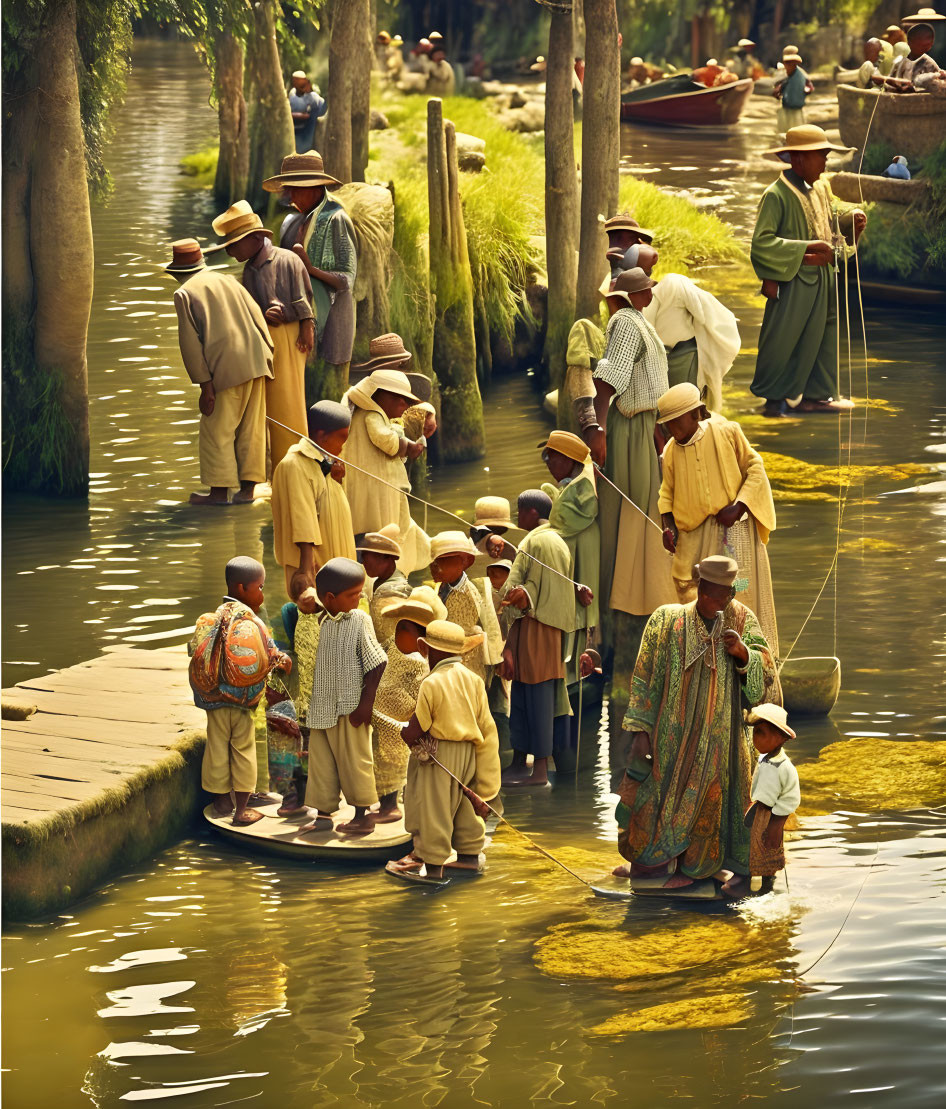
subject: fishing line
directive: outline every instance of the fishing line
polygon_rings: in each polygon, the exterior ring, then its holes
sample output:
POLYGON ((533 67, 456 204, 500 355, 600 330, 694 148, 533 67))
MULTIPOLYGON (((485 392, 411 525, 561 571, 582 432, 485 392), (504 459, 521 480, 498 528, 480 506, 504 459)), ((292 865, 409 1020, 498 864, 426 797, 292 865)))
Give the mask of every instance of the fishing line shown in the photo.
POLYGON ((663 534, 663 528, 649 517, 648 513, 641 508, 611 480, 606 476, 601 468, 595 462, 594 467, 597 474, 621 496, 625 501, 633 506, 637 512, 641 514, 645 520, 663 534))
MULTIPOLYGON (((432 508, 452 518, 460 523, 468 530, 471 526, 470 522, 457 514, 397 486, 376 474, 327 451, 324 447, 316 443, 308 435, 295 430, 267 415, 266 420, 303 439, 310 443, 325 457, 341 463, 346 467, 368 476, 401 494, 423 505, 427 508, 432 508)), ((529 558, 538 565, 566 581, 574 587, 581 587, 584 583, 577 582, 555 568, 543 562, 531 553, 517 548, 517 552, 529 558)), ((516 530, 525 530, 518 527, 516 530)))

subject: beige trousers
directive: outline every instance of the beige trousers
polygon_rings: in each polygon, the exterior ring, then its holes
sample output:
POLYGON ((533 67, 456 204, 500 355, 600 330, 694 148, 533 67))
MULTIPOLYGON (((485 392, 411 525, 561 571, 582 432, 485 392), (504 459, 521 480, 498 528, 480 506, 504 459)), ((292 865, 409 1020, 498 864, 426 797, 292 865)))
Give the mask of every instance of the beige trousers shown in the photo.
POLYGON ((254 713, 246 709, 235 707, 221 707, 207 712, 207 739, 203 756, 201 780, 203 789, 212 794, 222 795, 231 792, 251 792, 255 790, 257 779, 257 766, 254 713))
POLYGON ((307 413, 305 395, 305 370, 306 356, 296 345, 300 329, 299 321, 268 327, 274 344, 273 363, 274 377, 266 382, 266 401, 267 415, 294 430, 296 435, 268 422, 271 466, 273 470, 291 446, 298 442, 299 436, 307 434, 307 413))
POLYGON ((240 385, 216 392, 214 410, 210 416, 201 416, 199 435, 200 481, 208 487, 237 488, 242 481, 263 482, 266 477, 265 446, 265 398, 263 378, 257 378, 240 385))
POLYGON ((334 727, 327 729, 312 729, 309 740, 308 777, 305 804, 324 813, 334 813, 339 809, 342 793, 349 805, 369 807, 378 801, 375 783, 370 724, 354 727, 347 716, 342 716, 334 727))
MULTIPOLYGON (((458 854, 478 855, 485 847, 485 823, 475 813, 470 802, 462 793, 457 783, 433 762, 422 763, 412 756, 409 761, 404 799, 406 829, 414 836, 414 853, 430 865, 441 865, 450 858, 454 849, 458 854)), ((474 780, 476 767, 475 748, 471 742, 440 741, 437 750, 437 759, 467 785, 474 780)))

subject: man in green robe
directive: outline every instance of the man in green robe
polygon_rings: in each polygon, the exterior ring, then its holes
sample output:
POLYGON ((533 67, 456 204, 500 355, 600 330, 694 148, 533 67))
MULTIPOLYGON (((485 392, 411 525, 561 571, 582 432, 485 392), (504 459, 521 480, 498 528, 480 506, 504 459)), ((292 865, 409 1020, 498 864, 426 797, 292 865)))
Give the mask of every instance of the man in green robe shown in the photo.
POLYGON ((624 730, 633 734, 628 767, 618 793, 619 850, 632 866, 618 868, 614 874, 634 878, 666 878, 663 888, 679 888, 710 876, 725 882, 730 872, 747 880, 733 882, 727 891, 739 895, 748 889, 750 832, 745 826, 752 770, 751 745, 743 723, 743 706, 782 700, 775 662, 753 612, 733 599, 737 562, 724 556, 710 556, 698 564, 698 600, 685 605, 667 605, 657 609, 648 622, 632 679, 624 730))
POLYGON ((833 398, 838 393, 836 267, 847 257, 848 244, 855 243, 867 221, 861 210, 841 211, 823 175, 828 152, 846 149, 830 143, 821 127, 806 125, 789 129, 784 146, 768 152, 791 164, 763 193, 751 247, 751 261, 767 299, 759 341, 757 361, 751 392, 765 399, 764 416, 784 416, 786 405, 797 412, 835 411, 852 407, 852 401, 833 398))

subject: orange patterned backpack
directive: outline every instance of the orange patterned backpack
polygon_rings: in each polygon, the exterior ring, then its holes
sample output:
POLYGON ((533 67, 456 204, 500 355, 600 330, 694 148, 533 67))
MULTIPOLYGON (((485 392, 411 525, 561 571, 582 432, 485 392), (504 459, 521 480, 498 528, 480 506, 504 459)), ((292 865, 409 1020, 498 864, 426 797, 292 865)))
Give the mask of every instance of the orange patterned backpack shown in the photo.
POLYGON ((251 709, 258 704, 263 694, 266 678, 271 668, 273 655, 272 642, 262 622, 242 605, 228 601, 214 613, 205 613, 198 619, 192 643, 192 655, 189 666, 189 678, 196 704, 204 709, 227 705, 251 709))

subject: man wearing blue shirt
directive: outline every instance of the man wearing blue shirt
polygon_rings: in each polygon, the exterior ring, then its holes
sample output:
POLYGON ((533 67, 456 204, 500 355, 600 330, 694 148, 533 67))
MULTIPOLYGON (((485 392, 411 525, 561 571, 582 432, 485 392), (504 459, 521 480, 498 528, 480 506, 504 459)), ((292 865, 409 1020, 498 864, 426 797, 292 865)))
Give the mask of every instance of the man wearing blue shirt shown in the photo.
POLYGON ((326 102, 313 87, 305 72, 300 70, 292 73, 292 84, 288 92, 295 136, 295 148, 297 153, 304 153, 313 148, 316 122, 327 110, 326 102))

